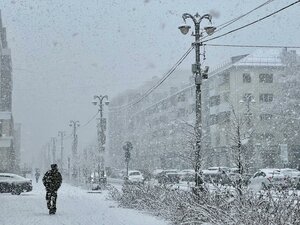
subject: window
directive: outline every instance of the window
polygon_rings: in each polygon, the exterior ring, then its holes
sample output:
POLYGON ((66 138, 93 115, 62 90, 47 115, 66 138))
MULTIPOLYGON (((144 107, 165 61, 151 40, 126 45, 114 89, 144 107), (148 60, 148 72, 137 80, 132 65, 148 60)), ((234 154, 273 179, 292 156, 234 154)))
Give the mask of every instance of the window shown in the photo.
POLYGON ((243 83, 251 83, 251 75, 248 73, 244 73, 243 76, 243 83))
POLYGON ((178 94, 177 100, 179 101, 177 102, 184 102, 185 100, 185 93, 182 93, 178 94))
POLYGON ((212 114, 211 116, 210 114, 210 125, 214 125, 218 123, 218 118, 216 114, 212 114))
POLYGON ((229 102, 230 94, 231 93, 227 92, 223 94, 223 98, 225 102, 229 102))
POLYGON ((220 77, 220 82, 221 80, 220 85, 227 84, 229 83, 230 79, 230 73, 226 72, 228 73, 221 74, 220 77))
POLYGON ((272 119, 273 115, 271 114, 261 114, 260 116, 260 120, 262 120, 263 121, 272 119))
POLYGON ((259 82, 262 83, 273 83, 273 74, 259 74, 259 82))
POLYGON ((230 111, 225 111, 227 112, 222 112, 218 114, 218 122, 221 123, 225 123, 230 121, 230 111))
POLYGON ((245 93, 243 97, 243 101, 245 102, 249 102, 255 98, 253 97, 252 93, 245 93))
POLYGON ((218 96, 214 96, 210 97, 210 106, 213 107, 211 106, 216 106, 220 104, 220 95, 216 95, 218 96))
POLYGON ((270 141, 274 140, 274 135, 271 133, 266 132, 266 133, 257 134, 257 139, 259 140, 263 140, 270 141))
POLYGON ((273 94, 260 94, 260 102, 272 102, 273 100, 273 94))
POLYGON ((177 112, 177 117, 184 117, 185 115, 185 108, 179 108, 177 112))

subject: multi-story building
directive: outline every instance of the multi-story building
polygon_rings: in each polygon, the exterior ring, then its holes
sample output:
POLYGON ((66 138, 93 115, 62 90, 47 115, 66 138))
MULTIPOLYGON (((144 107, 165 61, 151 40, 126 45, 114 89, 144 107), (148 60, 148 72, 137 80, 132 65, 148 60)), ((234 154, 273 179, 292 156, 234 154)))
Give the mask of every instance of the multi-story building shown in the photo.
MULTIPOLYGON (((282 133, 280 124, 278 124, 278 117, 274 115, 277 100, 281 97, 282 77, 288 76, 287 71, 288 64, 285 60, 287 56, 296 52, 284 50, 259 50, 251 54, 237 56, 232 58, 209 73, 209 79, 203 82, 202 89, 202 129, 203 133, 202 150, 202 166, 236 166, 236 148, 240 143, 246 169, 253 170, 264 166, 271 167, 276 166, 281 167, 287 164, 290 153, 289 144, 282 133)), ((109 154, 113 159, 114 165, 122 165, 123 159, 122 144, 126 141, 131 141, 134 147, 132 151, 132 167, 145 169, 164 168, 177 168, 192 167, 193 157, 193 151, 195 140, 193 126, 195 119, 195 87, 189 75, 191 73, 187 72, 180 75, 186 80, 185 84, 171 85, 166 85, 142 102, 126 107, 127 103, 133 101, 142 90, 131 91, 113 99, 109 117, 109 154), (112 110, 119 105, 126 105, 122 108, 112 110)))
POLYGON ((1 15, 0 13, 0 54, 1 58, 0 63, 0 171, 5 171, 16 172, 17 166, 17 159, 14 147, 14 125, 12 111, 12 76, 11 53, 8 47, 6 36, 6 28, 2 26, 1 15))

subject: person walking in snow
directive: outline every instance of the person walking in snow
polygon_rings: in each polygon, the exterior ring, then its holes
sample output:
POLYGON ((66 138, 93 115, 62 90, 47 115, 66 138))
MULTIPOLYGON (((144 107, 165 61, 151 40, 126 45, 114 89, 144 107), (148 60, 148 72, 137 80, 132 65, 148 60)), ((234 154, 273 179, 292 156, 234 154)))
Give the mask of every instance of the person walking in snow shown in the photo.
POLYGON ((40 176, 40 173, 38 169, 37 168, 35 174, 36 182, 37 184, 40 176))
POLYGON ((58 170, 57 164, 51 164, 51 170, 47 171, 44 176, 42 180, 44 185, 46 189, 46 196, 47 206, 49 210, 49 214, 55 214, 56 212, 56 208, 57 192, 61 185, 62 181, 62 177, 59 171, 58 170))

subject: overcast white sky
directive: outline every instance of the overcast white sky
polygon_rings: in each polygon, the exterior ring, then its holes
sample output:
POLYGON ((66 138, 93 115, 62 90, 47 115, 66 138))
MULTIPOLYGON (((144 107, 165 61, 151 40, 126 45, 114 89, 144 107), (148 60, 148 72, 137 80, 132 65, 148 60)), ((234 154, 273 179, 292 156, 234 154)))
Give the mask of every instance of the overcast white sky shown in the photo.
MULTIPOLYGON (((96 108, 91 103, 94 94, 107 94, 111 97, 126 89, 135 87, 154 76, 160 76, 172 66, 191 45, 193 37, 181 35, 177 28, 182 22, 181 14, 187 12, 194 14, 198 11, 201 14, 212 12, 214 16, 213 21, 215 25, 219 25, 254 8, 267 0, 233 0, 229 1, 219 0, 170 0, 166 1, 154 0, 44 0, 0 0, 3 24, 7 27, 8 42, 12 52, 14 85, 13 96, 13 110, 15 121, 22 123, 22 150, 29 153, 27 159, 33 158, 29 152, 36 152, 41 150, 42 145, 49 141, 50 137, 57 136, 57 130, 65 130, 70 134, 69 119, 78 120, 83 124, 96 113, 96 108)), ((211 42, 221 44, 294 45, 299 47, 300 25, 299 3, 273 17, 245 29, 211 42)), ((212 66, 220 63, 234 55, 248 53, 256 49, 244 49, 207 47, 206 51, 207 64, 212 66)), ((296 0, 274 0, 273 2, 236 23, 232 24, 227 30, 243 25, 291 3, 296 0)), ((79 147, 85 146, 93 140, 96 134, 95 120, 87 126, 79 131, 79 147)), ((194 60, 194 52, 185 61, 179 69, 190 69, 190 65, 194 60)), ((70 149, 70 139, 66 144, 66 149, 70 149)))

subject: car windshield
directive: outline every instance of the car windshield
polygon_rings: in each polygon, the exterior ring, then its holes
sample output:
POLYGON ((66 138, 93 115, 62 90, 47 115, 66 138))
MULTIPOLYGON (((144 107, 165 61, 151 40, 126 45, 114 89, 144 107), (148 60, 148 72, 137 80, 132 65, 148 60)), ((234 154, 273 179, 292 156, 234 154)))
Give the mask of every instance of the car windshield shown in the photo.
POLYGON ((130 172, 129 174, 130 176, 141 175, 140 172, 130 172))

